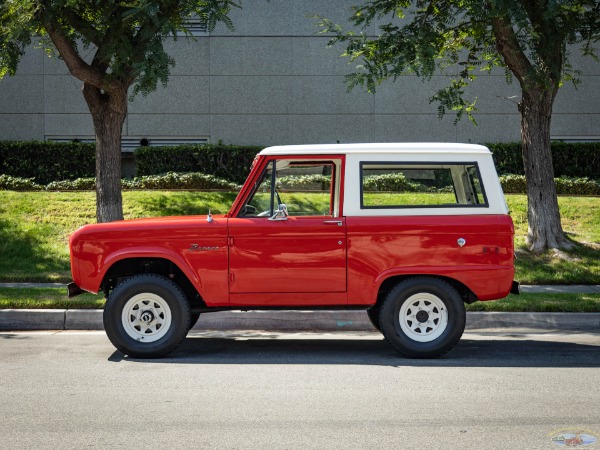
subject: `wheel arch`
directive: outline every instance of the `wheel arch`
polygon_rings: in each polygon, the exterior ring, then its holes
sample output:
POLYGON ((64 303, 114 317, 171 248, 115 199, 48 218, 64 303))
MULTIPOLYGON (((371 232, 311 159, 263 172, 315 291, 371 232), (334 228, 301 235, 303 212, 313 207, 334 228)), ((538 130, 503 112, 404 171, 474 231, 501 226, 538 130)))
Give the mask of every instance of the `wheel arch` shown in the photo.
POLYGON ((150 256, 139 256, 115 260, 105 272, 100 285, 100 289, 105 292, 105 296, 119 284, 126 279, 136 275, 145 274, 153 274, 160 275, 175 282, 182 290, 186 296, 191 306, 206 306, 200 293, 188 276, 176 263, 166 257, 150 256))
POLYGON ((399 283, 407 279, 420 277, 440 279, 451 285, 459 294, 465 303, 470 304, 478 300, 477 296, 473 292, 470 288, 463 283, 453 278, 448 276, 426 273, 417 273, 411 274, 393 275, 383 279, 378 288, 376 302, 375 306, 380 306, 390 291, 399 283))

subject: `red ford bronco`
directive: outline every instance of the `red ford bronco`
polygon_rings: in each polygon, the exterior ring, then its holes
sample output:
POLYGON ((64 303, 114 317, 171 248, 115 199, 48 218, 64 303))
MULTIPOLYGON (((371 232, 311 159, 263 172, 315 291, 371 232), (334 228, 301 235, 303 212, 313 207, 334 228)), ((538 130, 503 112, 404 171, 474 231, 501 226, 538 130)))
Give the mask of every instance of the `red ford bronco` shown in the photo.
POLYGON ((104 325, 109 339, 121 352, 136 357, 161 357, 177 347, 202 313, 227 310, 274 309, 363 309, 393 348, 405 356, 421 358, 439 357, 457 344, 465 328, 465 303, 499 299, 519 290, 514 277, 513 226, 488 148, 473 144, 414 144, 355 144, 284 146, 266 148, 257 155, 248 178, 227 214, 143 219, 88 225, 76 231, 70 238, 71 265, 74 282, 69 285, 70 297, 84 291, 105 293, 104 325))

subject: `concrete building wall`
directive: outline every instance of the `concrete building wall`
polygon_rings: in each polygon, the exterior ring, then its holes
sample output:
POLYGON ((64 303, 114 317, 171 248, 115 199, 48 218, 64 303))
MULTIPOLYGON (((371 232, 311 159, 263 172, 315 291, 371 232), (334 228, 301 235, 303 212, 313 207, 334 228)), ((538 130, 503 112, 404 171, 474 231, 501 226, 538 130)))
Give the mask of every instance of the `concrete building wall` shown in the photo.
MULTIPOLYGON (((166 88, 161 87, 146 98, 138 96, 130 104, 122 136, 136 139, 164 137, 204 139, 214 142, 261 145, 340 142, 433 141, 486 142, 518 140, 520 135, 519 117, 516 108, 519 92, 518 84, 506 85, 502 71, 481 75, 468 92, 478 99, 477 127, 465 118, 455 126, 452 113, 440 121, 437 117, 437 105, 428 103, 430 96, 448 81, 446 77, 436 75, 428 83, 410 75, 381 85, 374 96, 358 88, 347 94, 343 76, 353 69, 340 55, 342 47, 326 48, 327 37, 316 35, 316 21, 308 16, 318 14, 344 23, 355 0, 272 0, 245 2, 243 10, 233 11, 232 18, 237 29, 233 33, 220 26, 208 36, 167 42, 167 47, 177 63, 166 88)), ((0 139, 80 138, 94 136, 92 122, 81 92, 81 82, 70 75, 62 62, 48 58, 41 50, 32 48, 23 59, 17 76, 0 80, 0 139)), ((575 68, 583 71, 577 91, 569 84, 561 89, 556 100, 552 128, 552 137, 579 140, 600 140, 600 64, 575 54, 572 61, 575 68)))

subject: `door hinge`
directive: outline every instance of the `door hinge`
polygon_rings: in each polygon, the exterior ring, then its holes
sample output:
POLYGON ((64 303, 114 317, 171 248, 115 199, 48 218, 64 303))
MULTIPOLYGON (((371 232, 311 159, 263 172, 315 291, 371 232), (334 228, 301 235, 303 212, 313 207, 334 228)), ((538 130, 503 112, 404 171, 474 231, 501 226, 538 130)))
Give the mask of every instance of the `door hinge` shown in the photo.
POLYGON ((230 246, 230 247, 234 245, 234 239, 233 237, 229 237, 228 240, 228 246, 230 246))
POLYGON ((234 280, 234 275, 233 273, 229 273, 229 281, 231 284, 234 280))

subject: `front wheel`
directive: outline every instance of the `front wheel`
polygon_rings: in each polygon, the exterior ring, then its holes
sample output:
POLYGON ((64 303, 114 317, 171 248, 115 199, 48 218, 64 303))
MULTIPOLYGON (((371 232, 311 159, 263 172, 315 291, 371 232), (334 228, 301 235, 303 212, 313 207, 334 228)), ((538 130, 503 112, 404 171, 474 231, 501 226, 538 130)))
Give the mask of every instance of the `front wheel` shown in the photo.
POLYGON ((133 357, 148 358, 160 357, 174 350, 186 336, 190 322, 190 308, 186 297, 178 285, 164 277, 151 274, 133 276, 117 286, 109 296, 104 311, 104 325, 107 335, 114 346, 125 354, 133 357))
POLYGON ((381 307, 379 319, 382 333, 395 350, 404 355, 413 358, 434 358, 443 355, 456 345, 464 332, 466 317, 464 304, 458 292, 448 283, 440 279, 427 277, 415 277, 400 282, 388 294, 381 307))

